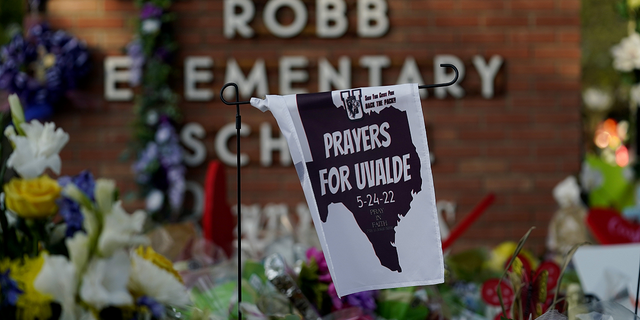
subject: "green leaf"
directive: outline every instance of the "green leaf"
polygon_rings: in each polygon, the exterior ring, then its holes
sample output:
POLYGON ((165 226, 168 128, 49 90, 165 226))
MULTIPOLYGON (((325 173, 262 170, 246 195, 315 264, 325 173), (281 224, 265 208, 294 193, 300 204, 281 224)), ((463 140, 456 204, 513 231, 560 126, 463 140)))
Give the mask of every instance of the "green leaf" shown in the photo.
POLYGON ((590 244, 588 242, 584 242, 584 243, 577 244, 572 247, 567 253, 565 256, 557 284, 552 305, 550 306, 549 310, 552 310, 555 306, 558 301, 557 299, 561 285, 560 285, 565 272, 567 267, 571 261, 572 258, 576 251, 582 246, 586 244, 590 244))

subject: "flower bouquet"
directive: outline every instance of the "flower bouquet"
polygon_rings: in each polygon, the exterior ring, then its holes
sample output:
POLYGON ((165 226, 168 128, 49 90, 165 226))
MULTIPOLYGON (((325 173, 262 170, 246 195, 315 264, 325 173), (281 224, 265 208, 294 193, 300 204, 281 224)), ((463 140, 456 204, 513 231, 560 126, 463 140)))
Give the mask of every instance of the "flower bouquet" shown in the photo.
POLYGON ((179 142, 177 127, 181 120, 181 114, 177 106, 178 96, 170 89, 169 82, 172 70, 171 60, 177 47, 173 39, 171 22, 176 18, 169 10, 173 0, 137 0, 136 4, 140 10, 139 19, 134 40, 127 46, 126 51, 132 62, 130 84, 135 87, 140 86, 136 98, 134 130, 135 134, 134 148, 136 152, 137 160, 132 168, 142 195, 146 200, 146 209, 157 222, 175 221, 183 212, 183 200, 186 187, 185 179, 186 169, 183 157, 184 152, 179 142))
POLYGON ((0 49, 0 89, 17 94, 26 105, 24 112, 27 120, 34 119, 45 119, 51 117, 53 113, 53 108, 68 91, 76 88, 80 80, 89 73, 90 65, 89 54, 85 43, 61 30, 54 31, 45 23, 33 25, 24 38, 21 34, 16 34, 8 44, 0 49))
POLYGON ((6 169, 13 169, 18 174, 3 185, 4 199, 0 206, 0 224, 2 231, 0 246, 0 313, 4 319, 126 319, 163 318, 168 306, 184 306, 190 302, 181 278, 169 261, 146 246, 148 239, 141 234, 146 215, 142 210, 129 215, 122 207, 114 180, 96 179, 87 171, 72 177, 51 178, 48 173, 60 174, 61 160, 58 154, 69 139, 69 135, 52 123, 43 124, 36 120, 27 123, 18 98, 13 94, 10 98, 12 124, 4 132, 14 149, 0 171, 3 182, 6 169))

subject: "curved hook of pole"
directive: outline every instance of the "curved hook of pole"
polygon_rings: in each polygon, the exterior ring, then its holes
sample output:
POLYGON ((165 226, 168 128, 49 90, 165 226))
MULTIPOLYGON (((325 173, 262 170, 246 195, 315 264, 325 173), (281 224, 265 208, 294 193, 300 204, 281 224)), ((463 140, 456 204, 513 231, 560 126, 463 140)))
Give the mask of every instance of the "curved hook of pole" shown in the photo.
POLYGON ((237 106, 243 104, 250 104, 250 101, 239 101, 239 89, 237 84, 235 83, 226 83, 222 88, 220 92, 220 97, 221 101, 227 105, 235 105, 237 106), (224 92, 226 88, 231 87, 229 86, 233 86, 235 89, 236 101, 234 102, 228 102, 224 97, 224 92))
POLYGON ((420 84, 419 89, 423 89, 440 87, 444 87, 449 86, 455 84, 459 77, 459 72, 457 68, 453 65, 451 64, 440 64, 440 67, 446 67, 451 68, 455 71, 455 76, 453 80, 447 83, 438 84, 426 85, 421 85, 420 84))

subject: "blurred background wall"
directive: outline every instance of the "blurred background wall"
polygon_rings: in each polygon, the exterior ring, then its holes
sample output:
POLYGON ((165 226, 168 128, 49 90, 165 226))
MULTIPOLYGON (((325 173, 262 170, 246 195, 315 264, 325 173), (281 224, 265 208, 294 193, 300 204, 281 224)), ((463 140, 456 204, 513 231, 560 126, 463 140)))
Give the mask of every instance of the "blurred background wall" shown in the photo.
MULTIPOLYGON (((496 201, 456 244, 455 250, 519 238, 532 226, 537 226, 527 244, 542 253, 548 222, 557 206, 552 196, 552 189, 559 181, 580 170, 581 154, 580 82, 581 78, 581 0, 387 0, 388 31, 380 37, 364 38, 357 34, 357 0, 346 0, 349 25, 346 34, 336 39, 323 39, 316 35, 316 0, 302 0, 309 18, 301 33, 289 39, 279 38, 266 28, 262 16, 268 0, 252 0, 256 15, 249 25, 256 34, 248 39, 236 34, 231 39, 224 36, 224 0, 180 0, 171 7, 177 17, 175 32, 179 47, 175 63, 174 89, 182 96, 180 106, 184 114, 184 123, 198 123, 205 129, 205 138, 198 138, 206 148, 206 161, 188 170, 188 178, 198 185, 203 185, 207 161, 221 158, 213 144, 223 127, 235 121, 235 108, 220 103, 219 92, 229 74, 229 62, 232 57, 247 76, 259 58, 264 60, 270 94, 282 93, 280 71, 282 57, 303 56, 308 60, 307 66, 295 69, 308 72, 308 80, 293 84, 295 88, 315 92, 319 90, 319 65, 324 57, 337 71, 341 60, 349 59, 350 87, 369 86, 369 68, 360 66, 362 56, 385 56, 389 66, 381 69, 381 85, 396 84, 404 65, 413 58, 424 83, 434 83, 434 59, 442 54, 458 57, 466 72, 461 84, 465 96, 456 99, 449 93, 440 100, 431 90, 422 102, 431 151, 435 157, 433 170, 437 200, 454 201, 457 205, 457 222, 486 195, 495 192, 496 201), (212 58, 214 66, 204 69, 213 73, 213 80, 197 87, 212 90, 216 95, 208 101, 188 101, 184 96, 185 60, 195 56, 212 58), (488 99, 481 95, 482 81, 473 60, 476 55, 488 63, 494 55, 504 59, 494 80, 494 95, 488 99)), ((131 0, 49 0, 44 18, 55 28, 64 28, 90 44, 94 64, 92 74, 77 105, 64 107, 53 120, 71 134, 71 140, 62 153, 63 173, 74 174, 87 167, 99 176, 116 179, 129 209, 144 205, 135 195, 137 188, 130 169, 133 157, 126 149, 132 136, 133 101, 106 101, 103 65, 106 57, 124 55, 123 49, 132 38, 135 16, 139 13, 131 0)), ((281 165, 279 151, 272 152, 273 163, 268 166, 261 165, 261 124, 270 123, 272 137, 279 137, 273 116, 245 106, 241 109, 243 124, 252 130, 242 140, 242 151, 251 159, 243 169, 243 204, 263 207, 269 203, 284 204, 293 215, 298 204, 305 202, 294 167, 281 165)), ((231 204, 235 203, 235 168, 227 165, 228 197, 231 204)), ((278 19, 285 25, 295 18, 292 9, 278 10, 278 19)), ((228 151, 235 152, 235 138, 225 140, 228 151)))

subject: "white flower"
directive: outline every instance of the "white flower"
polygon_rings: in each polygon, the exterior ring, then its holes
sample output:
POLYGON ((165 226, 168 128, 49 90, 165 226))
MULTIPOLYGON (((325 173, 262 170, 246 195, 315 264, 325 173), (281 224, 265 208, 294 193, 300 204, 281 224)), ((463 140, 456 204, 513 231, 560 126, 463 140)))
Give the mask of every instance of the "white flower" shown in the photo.
POLYGON ((614 59, 614 68, 620 71, 627 72, 640 68, 640 35, 634 32, 627 37, 622 39, 620 43, 611 48, 611 53, 614 59))
POLYGON ((564 208, 580 204, 580 189, 577 182, 576 178, 573 176, 569 176, 557 185, 553 190, 553 195, 556 200, 561 208, 564 208))
POLYGON ((161 209, 162 205, 164 201, 164 195, 161 190, 155 189, 154 188, 147 196, 145 200, 145 209, 149 212, 155 212, 161 209))
POLYGON ((80 296, 82 300, 91 306, 99 310, 107 306, 119 306, 132 305, 134 300, 127 289, 127 283, 130 275, 131 263, 125 251, 118 251, 107 259, 94 259, 90 262, 86 272, 82 278, 82 284, 80 288, 80 296))
POLYGON ((22 123, 21 127, 27 136, 10 135, 6 137, 16 146, 14 150, 7 161, 7 165, 15 169, 22 178, 35 178, 39 176, 44 172, 46 168, 51 168, 56 174, 60 174, 61 160, 58 154, 64 146, 69 141, 69 135, 60 128, 55 129, 55 123, 47 123, 43 126, 38 120, 34 120, 30 123, 22 123))
POLYGON ((75 232, 72 238, 68 238, 64 241, 68 250, 71 261, 75 266, 76 270, 83 270, 86 264, 89 257, 89 237, 82 232, 75 232))
POLYGON ((9 139, 13 138, 12 137, 17 135, 17 134, 14 127, 12 126, 7 126, 4 131, 4 135, 9 139))
POLYGON ((122 209, 121 201, 117 201, 113 206, 110 212, 106 213, 103 212, 104 216, 103 229, 98 241, 98 249, 101 254, 105 256, 109 256, 114 252, 119 249, 131 246, 143 245, 148 243, 148 237, 139 234, 142 230, 146 216, 144 211, 139 210, 130 215, 122 209))
POLYGON ((150 261, 146 260, 133 251, 130 253, 132 262, 131 273, 129 284, 129 289, 133 292, 150 297, 161 303, 176 306, 186 306, 189 302, 189 296, 185 287, 174 275, 158 267, 150 261))
POLYGON ((160 30, 161 22, 157 19, 145 19, 142 23, 141 30, 142 28, 142 32, 146 34, 155 33, 160 30))
POLYGON ((585 191, 589 192, 600 187, 603 184, 604 178, 602 174, 599 170, 592 168, 586 161, 582 165, 582 169, 580 173, 580 182, 585 191))
POLYGON ((583 101, 587 108, 593 111, 606 111, 611 107, 613 100, 610 94, 605 91, 594 88, 589 88, 584 91, 582 95, 583 101))
POLYGON ((96 182, 94 194, 98 210, 103 213, 107 213, 111 211, 115 201, 115 196, 116 186, 114 180, 104 179, 97 179, 96 182))
POLYGON ((42 293, 50 295, 54 297, 54 301, 58 302, 62 307, 61 320, 72 320, 76 319, 75 314, 77 306, 75 302, 77 286, 77 277, 75 265, 64 256, 55 255, 51 256, 45 256, 45 261, 39 273, 34 282, 34 287, 42 293))

